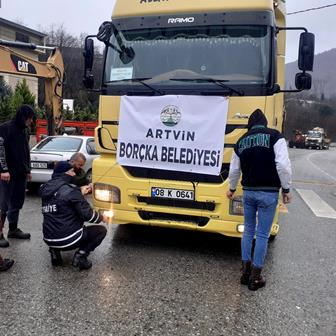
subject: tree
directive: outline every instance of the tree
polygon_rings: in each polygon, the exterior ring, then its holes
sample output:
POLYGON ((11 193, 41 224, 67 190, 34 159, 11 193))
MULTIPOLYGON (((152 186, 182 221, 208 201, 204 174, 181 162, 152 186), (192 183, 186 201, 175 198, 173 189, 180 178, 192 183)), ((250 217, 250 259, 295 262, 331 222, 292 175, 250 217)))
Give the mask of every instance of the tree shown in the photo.
POLYGON ((11 89, 4 80, 4 79, 0 77, 0 123, 2 123, 10 119, 12 113, 10 103, 10 99, 12 95, 12 91, 11 89))
POLYGON ((25 79, 21 81, 16 85, 14 93, 13 93, 8 85, 1 79, 0 82, 0 121, 1 123, 6 121, 13 117, 17 110, 22 104, 26 104, 35 107, 35 97, 30 91, 25 79))
POLYGON ((1 76, 0 79, 0 99, 3 99, 11 95, 12 93, 12 92, 11 88, 7 84, 1 76))
MULTIPOLYGON (((43 32, 48 35, 47 40, 48 45, 56 46, 60 48, 63 57, 65 74, 66 79, 63 86, 63 98, 74 99, 75 101, 74 105, 75 115, 72 116, 64 110, 64 115, 65 119, 71 118, 77 120, 97 120, 97 115, 99 98, 99 94, 97 93, 88 92, 83 86, 82 81, 82 76, 84 65, 83 52, 84 34, 82 34, 79 38, 73 36, 66 31, 63 25, 57 27, 53 25, 47 29, 42 29, 43 32)), ((95 63, 93 71, 96 79, 100 78, 102 69, 103 59, 101 53, 97 51, 95 59, 95 63)), ((44 91, 43 84, 39 82, 39 102, 44 102, 44 91)), ((41 61, 46 61, 47 55, 42 55, 41 61)))
POLYGON ((14 93, 12 97, 11 96, 11 101, 12 115, 14 115, 17 108, 21 106, 22 104, 26 104, 34 107, 35 105, 36 97, 30 92, 29 88, 25 79, 21 80, 23 81, 18 82, 18 84, 16 85, 14 93))
POLYGON ((328 99, 320 100, 320 95, 313 96, 312 94, 305 93, 301 93, 296 95, 292 95, 286 94, 285 99, 286 109, 285 136, 290 139, 294 130, 298 129, 305 133, 309 130, 315 127, 321 127, 325 129, 329 137, 334 140, 336 139, 336 99, 328 99))
POLYGON ((44 30, 44 32, 47 36, 46 42, 49 45, 57 46, 62 50, 63 47, 73 47, 77 48, 81 46, 81 43, 79 39, 73 36, 66 31, 63 24, 59 26, 51 25, 48 30, 44 30))

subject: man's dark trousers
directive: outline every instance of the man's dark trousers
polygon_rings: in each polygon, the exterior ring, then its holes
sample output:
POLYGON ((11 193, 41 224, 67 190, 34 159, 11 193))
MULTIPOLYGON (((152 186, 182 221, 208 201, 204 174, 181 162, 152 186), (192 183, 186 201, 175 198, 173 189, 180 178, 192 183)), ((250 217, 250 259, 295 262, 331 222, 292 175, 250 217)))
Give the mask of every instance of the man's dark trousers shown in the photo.
POLYGON ((82 238, 76 243, 66 248, 62 248, 58 250, 68 251, 70 250, 77 249, 82 250, 88 254, 93 251, 101 244, 106 235, 107 230, 106 229, 103 225, 88 225, 90 226, 85 226, 84 225, 82 238))
MULTIPOLYGON (((0 203, 1 215, 2 219, 5 219, 7 215, 9 226, 9 230, 14 230, 18 228, 19 212, 22 208, 24 203, 26 190, 26 182, 27 178, 25 174, 23 175, 12 175, 11 173, 11 178, 9 182, 0 181, 0 203)), ((1 220, 1 224, 3 224, 4 220, 1 220)))

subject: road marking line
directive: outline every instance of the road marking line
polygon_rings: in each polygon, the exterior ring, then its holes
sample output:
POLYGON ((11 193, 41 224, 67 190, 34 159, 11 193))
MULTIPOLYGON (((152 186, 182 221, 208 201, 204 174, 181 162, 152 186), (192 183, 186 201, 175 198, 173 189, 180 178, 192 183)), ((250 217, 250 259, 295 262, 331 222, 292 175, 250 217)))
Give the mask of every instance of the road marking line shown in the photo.
POLYGON ((336 211, 324 201, 313 191, 312 190, 296 189, 296 190, 308 206, 317 217, 329 218, 336 219, 336 211))
POLYGON ((280 203, 279 206, 279 212, 282 213, 288 213, 288 209, 284 203, 280 203))
POLYGON ((311 157, 316 155, 317 154, 322 154, 320 153, 311 153, 308 157, 307 159, 315 168, 335 181, 336 181, 336 178, 323 170, 318 166, 311 161, 311 157))
POLYGON ((324 186, 332 187, 336 187, 336 183, 330 183, 319 181, 300 180, 293 180, 292 183, 293 183, 310 184, 324 186))

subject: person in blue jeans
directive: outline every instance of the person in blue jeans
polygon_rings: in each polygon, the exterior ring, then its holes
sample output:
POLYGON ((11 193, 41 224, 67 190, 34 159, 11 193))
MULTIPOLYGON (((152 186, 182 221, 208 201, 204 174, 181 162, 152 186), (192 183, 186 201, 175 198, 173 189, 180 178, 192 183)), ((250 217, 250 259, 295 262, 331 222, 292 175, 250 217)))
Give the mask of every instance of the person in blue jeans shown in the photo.
POLYGON ((256 290, 266 285, 266 279, 261 275, 267 251, 267 246, 270 233, 279 198, 279 190, 281 189, 282 200, 285 204, 290 202, 292 197, 290 192, 292 172, 286 142, 281 133, 276 130, 267 127, 267 119, 261 110, 257 109, 250 116, 248 122, 248 132, 237 141, 232 156, 229 173, 230 189, 227 193, 228 199, 233 199, 240 176, 242 174, 244 221, 244 231, 241 245, 242 257, 242 267, 241 284, 248 285, 249 290, 256 290), (254 237, 256 237, 255 247, 252 257, 252 245, 254 237))

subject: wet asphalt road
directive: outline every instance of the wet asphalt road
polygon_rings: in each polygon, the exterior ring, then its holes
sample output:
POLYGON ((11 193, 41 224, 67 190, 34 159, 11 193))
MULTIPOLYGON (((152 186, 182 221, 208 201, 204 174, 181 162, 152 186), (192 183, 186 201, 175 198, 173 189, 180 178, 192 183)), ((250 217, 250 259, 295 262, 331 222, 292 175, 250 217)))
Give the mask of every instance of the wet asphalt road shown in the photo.
MULTIPOLYGON (((72 255, 71 251, 65 254, 65 267, 52 268, 46 246, 42 243, 40 201, 36 195, 28 195, 21 217, 21 227, 33 234, 31 241, 12 241, 9 249, 0 249, 1 255, 15 258, 16 262, 10 272, 0 273, 0 335, 161 335, 202 335, 316 335, 327 336, 336 335, 336 265, 335 261, 336 219, 317 218, 294 190, 294 201, 280 218, 281 232, 274 242, 270 243, 265 269, 268 282, 265 288, 254 293, 239 284, 240 252, 240 241, 218 235, 138 226, 111 226, 103 243, 91 256, 94 266, 90 271, 78 272, 70 266, 72 255)), ((316 151, 294 149, 290 151, 294 170, 294 187, 312 190, 336 210, 336 150, 316 151), (318 172, 316 166, 323 170, 318 172)))

